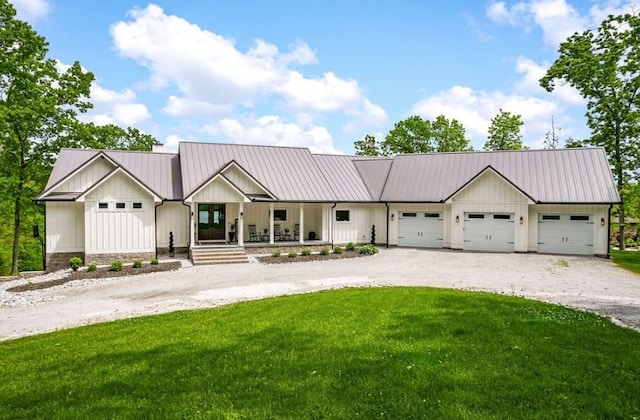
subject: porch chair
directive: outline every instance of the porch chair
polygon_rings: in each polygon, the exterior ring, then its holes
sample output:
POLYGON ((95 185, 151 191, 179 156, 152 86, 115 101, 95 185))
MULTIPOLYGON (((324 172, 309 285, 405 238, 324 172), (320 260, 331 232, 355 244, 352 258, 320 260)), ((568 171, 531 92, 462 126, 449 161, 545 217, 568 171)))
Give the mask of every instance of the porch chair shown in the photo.
POLYGON ((293 236, 293 240, 298 240, 300 236, 300 226, 297 222, 294 226, 293 236))
POLYGON ((256 229, 256 225, 254 224, 250 224, 248 225, 249 233, 249 241, 258 241, 258 235, 256 229))
POLYGON ((274 224, 274 240, 281 240, 282 238, 282 233, 280 224, 274 224))

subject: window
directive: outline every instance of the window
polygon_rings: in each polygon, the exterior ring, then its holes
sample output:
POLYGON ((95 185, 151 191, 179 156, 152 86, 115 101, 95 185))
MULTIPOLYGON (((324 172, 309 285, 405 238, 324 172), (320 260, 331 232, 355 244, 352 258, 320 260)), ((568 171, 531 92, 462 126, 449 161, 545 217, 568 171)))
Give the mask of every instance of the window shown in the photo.
POLYGON ((468 218, 471 219, 484 219, 484 214, 468 214, 468 218))
POLYGON ((142 203, 140 202, 133 202, 132 204, 132 208, 135 209, 142 209, 142 203))
POLYGON ((402 215, 402 217, 416 217, 417 215, 417 213, 403 212, 402 215))
POLYGON ((494 214, 493 217, 494 220, 510 220, 511 218, 511 216, 507 214, 494 214))
POLYGON ((425 213, 425 217, 430 218, 439 218, 440 216, 440 214, 438 213, 425 213))
POLYGON ((274 212, 274 221, 287 221, 287 210, 285 209, 275 209, 274 212))
POLYGON ((587 215, 571 215, 570 218, 571 221, 589 221, 589 216, 587 215))
POLYGON ((123 202, 117 202, 115 206, 116 209, 125 209, 125 203, 123 202))
POLYGON ((98 209, 108 209, 108 203, 106 202, 99 202, 98 205, 98 209))
POLYGON ((350 220, 350 210, 336 210, 335 217, 336 222, 349 222, 350 220))
POLYGON ((543 215, 542 218, 542 220, 560 220, 560 215, 543 215))

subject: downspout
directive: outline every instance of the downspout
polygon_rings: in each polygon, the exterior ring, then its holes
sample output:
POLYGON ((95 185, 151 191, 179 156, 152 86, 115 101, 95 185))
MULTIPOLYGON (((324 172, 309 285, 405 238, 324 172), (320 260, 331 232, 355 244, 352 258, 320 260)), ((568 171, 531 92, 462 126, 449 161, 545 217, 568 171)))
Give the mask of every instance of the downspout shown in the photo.
POLYGON ((388 203, 389 202, 385 202, 386 212, 386 248, 389 248, 389 225, 390 209, 388 203))
POLYGON ((606 245, 607 252, 606 257, 608 260, 610 257, 610 248, 611 228, 611 216, 612 204, 610 204, 608 210, 607 232, 606 245))
POLYGON ((337 206, 337 202, 334 202, 334 205, 331 207, 330 212, 330 221, 329 228, 330 226, 331 247, 332 251, 334 248, 334 235, 333 237, 334 232, 333 219, 334 221, 333 213, 333 209, 337 206))
POLYGON ((158 259, 158 248, 157 243, 158 245, 157 238, 157 231, 158 227, 157 222, 157 211, 158 207, 164 204, 164 200, 163 199, 160 203, 154 206, 154 241, 155 255, 155 259, 158 259))
POLYGON ((184 203, 184 200, 181 200, 181 204, 186 207, 188 208, 189 212, 188 211, 189 221, 188 239, 187 242, 187 255, 191 254, 190 253, 190 247, 191 231, 193 227, 192 225, 191 218, 191 206, 184 203))

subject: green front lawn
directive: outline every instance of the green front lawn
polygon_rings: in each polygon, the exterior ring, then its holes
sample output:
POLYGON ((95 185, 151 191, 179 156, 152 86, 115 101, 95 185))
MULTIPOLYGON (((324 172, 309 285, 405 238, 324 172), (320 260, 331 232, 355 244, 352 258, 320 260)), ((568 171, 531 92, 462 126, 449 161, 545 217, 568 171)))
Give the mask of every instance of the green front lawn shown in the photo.
POLYGON ((640 274, 640 251, 630 251, 610 250, 610 257, 615 263, 621 267, 637 274, 640 274))
POLYGON ((403 419, 418 418, 640 418, 640 333, 620 328, 597 316, 547 304, 506 296, 425 288, 376 288, 342 290, 293 296, 236 304, 220 308, 125 320, 0 343, 0 418, 389 418, 403 419))

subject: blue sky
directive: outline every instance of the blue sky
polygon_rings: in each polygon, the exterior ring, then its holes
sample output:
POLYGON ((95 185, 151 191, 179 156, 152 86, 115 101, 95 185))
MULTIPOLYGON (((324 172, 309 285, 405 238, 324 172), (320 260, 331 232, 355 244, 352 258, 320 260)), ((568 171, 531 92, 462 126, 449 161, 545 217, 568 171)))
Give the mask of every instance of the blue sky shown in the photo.
POLYGON ((557 55, 558 44, 573 32, 597 28, 607 14, 630 11, 634 2, 548 0, 427 2, 414 0, 384 1, 349 0, 297 1, 159 1, 14 0, 19 18, 26 20, 50 42, 50 56, 65 65, 78 61, 97 78, 92 88, 93 110, 82 118, 95 122, 134 126, 155 136, 168 150, 175 151, 179 141, 192 141, 303 146, 322 153, 353 153, 353 142, 370 133, 382 140, 395 123, 415 114, 431 120, 440 115, 460 121, 476 149, 483 146, 490 121, 501 109, 523 116, 523 140, 532 148, 540 148, 553 116, 561 138, 581 139, 590 135, 584 121, 585 101, 567 85, 549 95, 537 83, 557 55))

